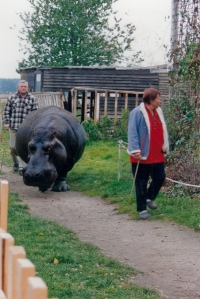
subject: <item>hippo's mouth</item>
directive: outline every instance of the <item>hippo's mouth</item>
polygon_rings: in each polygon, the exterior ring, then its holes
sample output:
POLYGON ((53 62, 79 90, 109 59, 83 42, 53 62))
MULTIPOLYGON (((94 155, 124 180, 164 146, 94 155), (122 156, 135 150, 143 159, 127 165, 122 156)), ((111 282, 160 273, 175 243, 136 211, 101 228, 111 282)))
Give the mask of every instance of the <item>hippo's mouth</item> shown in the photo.
POLYGON ((28 186, 39 187, 39 190, 44 192, 45 191, 50 188, 51 188, 55 181, 57 177, 57 173, 54 171, 47 171, 43 170, 43 171, 36 175, 28 173, 29 172, 25 170, 23 174, 23 178, 24 184, 28 186))

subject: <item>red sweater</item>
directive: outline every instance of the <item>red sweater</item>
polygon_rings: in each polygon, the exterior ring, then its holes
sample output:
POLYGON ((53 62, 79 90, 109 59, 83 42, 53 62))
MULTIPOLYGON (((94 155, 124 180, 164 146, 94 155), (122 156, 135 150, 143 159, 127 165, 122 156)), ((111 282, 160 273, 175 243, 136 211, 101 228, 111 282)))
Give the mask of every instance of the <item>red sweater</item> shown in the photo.
MULTIPOLYGON (((164 140, 163 133, 162 123, 161 123, 160 119, 156 110, 154 110, 154 115, 152 115, 152 114, 148 108, 146 108, 148 115, 150 123, 150 145, 149 152, 148 156, 146 160, 140 160, 140 164, 148 164, 164 162, 164 155, 162 152, 162 148, 164 140)), ((138 162, 139 161, 132 156, 130 156, 130 161, 134 163, 138 162)))

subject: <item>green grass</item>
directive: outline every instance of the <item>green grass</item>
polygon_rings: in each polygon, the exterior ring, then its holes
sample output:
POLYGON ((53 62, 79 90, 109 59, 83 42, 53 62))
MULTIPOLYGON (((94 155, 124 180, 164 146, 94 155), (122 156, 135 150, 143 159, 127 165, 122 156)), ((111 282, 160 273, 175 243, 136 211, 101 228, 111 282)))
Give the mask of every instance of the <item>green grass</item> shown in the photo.
POLYGON ((28 207, 22 203, 17 194, 11 193, 9 200, 9 220, 8 231, 15 237, 15 245, 20 245, 25 247, 27 258, 31 260, 36 266, 37 276, 41 277, 47 284, 49 291, 49 298, 54 297, 61 299, 71 298, 76 299, 87 299, 91 298, 100 299, 110 299, 114 298, 127 299, 159 299, 159 295, 154 291, 134 285, 131 281, 137 273, 133 268, 121 264, 103 255, 98 248, 90 244, 82 242, 78 239, 74 233, 52 222, 31 216, 28 211, 28 207))
MULTIPOLYGON (((125 150, 121 150, 121 156, 119 164, 118 145, 116 141, 95 141, 87 144, 86 149, 83 156, 68 175, 68 182, 72 190, 76 190, 81 191, 85 194, 91 196, 99 196, 111 203, 117 203, 119 208, 118 207, 119 213, 129 213, 132 219, 138 219, 138 213, 136 212, 135 195, 131 170, 131 166, 129 162, 129 157, 125 150), (120 170, 121 178, 118 182, 118 167, 120 164, 120 170)), ((180 197, 167 196, 161 192, 160 193, 156 201, 159 207, 156 211, 151 211, 152 219, 169 220, 194 229, 195 230, 200 231, 200 197, 198 196, 192 198, 184 195, 180 197)))
POLYGON ((9 131, 7 131, 4 129, 2 129, 2 131, 0 135, 0 172, 2 168, 2 165, 8 166, 12 166, 12 159, 10 155, 9 144, 8 146, 9 131))
MULTIPOLYGON (((128 155, 124 149, 121 150, 120 167, 120 171, 121 179, 118 181, 119 154, 117 141, 111 141, 102 141, 88 142, 86 146, 85 151, 81 159, 77 163, 69 174, 67 179, 71 189, 80 191, 89 196, 99 196, 111 203, 117 203, 119 213, 128 213, 132 219, 139 219, 136 211, 135 196, 132 173, 128 155)), ((177 197, 173 196, 173 191, 169 197, 161 192, 160 193, 156 201, 159 207, 156 211, 151 211, 152 219, 169 220, 192 228, 198 232, 200 229, 200 196, 193 197, 185 196, 184 195, 177 197)), ((0 144, 0 158, 2 164, 2 152, 4 152, 3 163, 4 164, 12 166, 12 162, 9 154, 8 145, 8 132, 3 129, 3 143, 0 144)), ((182 191, 182 185, 178 188, 182 191)))
MULTIPOLYGON (((21 245, 25 247, 27 253, 27 257, 36 265, 36 269, 38 276, 42 277, 47 284, 49 289, 49 297, 58 297, 59 299, 70 298, 93 298, 97 299, 102 298, 135 298, 133 299, 142 298, 154 299, 159 298, 158 294, 145 288, 140 288, 130 283, 131 279, 137 273, 131 268, 125 266, 102 255, 99 249, 89 244, 81 242, 76 238, 75 234, 53 223, 36 218, 30 215, 27 210, 27 206, 22 204, 17 194, 10 194, 9 215, 9 222, 8 231, 14 236, 16 245, 21 245)), ((128 156, 125 150, 121 150, 120 170, 121 178, 118 182, 118 145, 116 141, 96 141, 88 143, 82 158, 68 175, 68 182, 72 190, 78 190, 89 196, 100 196, 110 203, 117 203, 119 213, 128 213, 132 219, 138 219, 138 214, 136 210, 132 174, 128 156)), ((165 220, 169 220, 192 228, 199 232, 200 228, 200 212, 199 197, 193 198, 184 196, 180 197, 168 197, 160 192, 157 201, 159 207, 156 211, 151 211, 152 219, 165 220)), ((0 144, 1 153, 9 150, 7 141, 8 135, 3 129, 3 137, 4 142, 0 144)), ((12 162, 8 154, 1 163, 12 166, 12 162)))

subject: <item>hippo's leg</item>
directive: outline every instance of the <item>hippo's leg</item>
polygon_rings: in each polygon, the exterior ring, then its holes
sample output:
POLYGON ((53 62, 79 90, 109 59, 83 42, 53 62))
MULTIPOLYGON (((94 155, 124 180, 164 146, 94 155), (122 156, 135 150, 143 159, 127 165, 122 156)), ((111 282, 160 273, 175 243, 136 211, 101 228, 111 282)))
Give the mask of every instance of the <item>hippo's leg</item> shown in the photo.
POLYGON ((66 182, 66 178, 64 177, 58 177, 55 181, 54 185, 52 187, 51 191, 60 192, 62 192, 70 190, 70 187, 68 186, 66 182))
POLYGON ((40 188, 39 186, 39 191, 43 192, 47 191, 48 188, 46 187, 41 186, 40 188))

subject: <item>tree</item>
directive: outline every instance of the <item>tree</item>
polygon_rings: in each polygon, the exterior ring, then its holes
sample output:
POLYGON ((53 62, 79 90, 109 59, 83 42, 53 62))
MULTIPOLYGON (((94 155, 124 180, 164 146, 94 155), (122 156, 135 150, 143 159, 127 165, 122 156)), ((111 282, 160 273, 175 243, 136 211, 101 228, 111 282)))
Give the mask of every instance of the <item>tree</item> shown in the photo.
POLYGON ((136 28, 133 24, 128 24, 121 26, 121 19, 117 19, 116 14, 112 8, 112 4, 118 0, 28 0, 31 4, 33 10, 24 14, 19 14, 24 24, 24 28, 21 31, 20 39, 22 43, 20 45, 24 54, 28 54, 28 58, 19 63, 19 67, 36 66, 34 65, 47 66, 62 66, 71 65, 75 66, 108 65, 125 62, 129 65, 133 59, 136 63, 142 61, 140 57, 140 52, 131 55, 132 47, 132 43, 134 39, 133 35, 136 28), (113 17, 113 25, 109 25, 111 14, 113 17))

